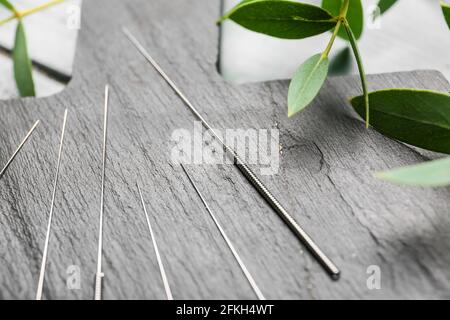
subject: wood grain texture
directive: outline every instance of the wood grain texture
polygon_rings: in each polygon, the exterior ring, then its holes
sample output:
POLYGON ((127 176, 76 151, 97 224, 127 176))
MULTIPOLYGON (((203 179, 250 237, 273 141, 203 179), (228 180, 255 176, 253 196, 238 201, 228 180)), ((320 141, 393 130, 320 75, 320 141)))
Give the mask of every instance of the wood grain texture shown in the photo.
MULTIPOLYGON (((135 185, 140 180, 175 299, 253 299, 254 295, 224 242, 181 169, 170 161, 172 131, 178 128, 192 129, 194 118, 182 103, 128 42, 119 28, 124 24, 142 41, 167 72, 216 128, 279 128, 282 151, 279 175, 261 177, 269 188, 340 267, 343 273, 340 281, 332 282, 282 222, 233 166, 193 165, 187 167, 265 295, 269 299, 450 298, 449 189, 424 189, 402 188, 380 182, 371 177, 374 171, 422 161, 438 155, 423 153, 364 128, 364 123, 354 118, 346 98, 359 93, 359 80, 353 77, 330 79, 314 104, 298 117, 287 120, 285 103, 288 82, 274 82, 236 86, 226 83, 216 71, 218 30, 213 23, 219 14, 219 1, 143 1, 98 0, 85 2, 82 28, 78 43, 73 80, 63 92, 50 98, 0 101, 0 163, 4 163, 35 119, 43 119, 42 125, 0 181, 0 299, 34 299, 45 234, 62 117, 65 107, 70 111, 50 243, 44 293, 45 299, 92 299, 96 260, 101 174, 101 144, 104 84, 111 84, 109 141, 106 174, 104 241, 104 299, 164 299, 164 291, 135 185), (366 285, 368 265, 379 265, 382 272, 382 290, 369 291, 366 285), (67 290, 66 271, 69 265, 81 266, 81 290, 67 290)), ((449 91, 450 86, 438 72, 426 71, 372 76, 369 81, 372 89, 387 87, 414 87, 449 91)))

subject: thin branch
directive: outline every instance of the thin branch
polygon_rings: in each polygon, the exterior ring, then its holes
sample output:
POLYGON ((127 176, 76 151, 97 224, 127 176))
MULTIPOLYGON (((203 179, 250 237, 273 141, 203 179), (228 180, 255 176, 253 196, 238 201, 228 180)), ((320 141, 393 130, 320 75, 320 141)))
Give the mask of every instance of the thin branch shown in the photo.
POLYGON ((48 2, 29 9, 26 9, 21 11, 17 11, 11 16, 5 19, 0 21, 0 26, 1 26, 9 22, 18 18, 22 18, 40 11, 44 10, 48 8, 66 1, 67 0, 53 0, 48 2))

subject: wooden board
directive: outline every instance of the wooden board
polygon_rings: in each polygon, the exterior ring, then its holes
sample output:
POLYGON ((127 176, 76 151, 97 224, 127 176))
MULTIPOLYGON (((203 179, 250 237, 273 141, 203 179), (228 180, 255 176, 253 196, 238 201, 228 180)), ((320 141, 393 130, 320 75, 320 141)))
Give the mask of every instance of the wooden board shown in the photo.
MULTIPOLYGON (((269 188, 342 269, 342 279, 332 282, 282 222, 232 165, 189 165, 189 170, 265 295, 269 299, 449 298, 450 280, 449 189, 424 189, 402 188, 379 182, 371 176, 374 171, 424 161, 426 157, 414 149, 365 129, 363 124, 352 115, 347 98, 359 93, 359 81, 355 77, 330 79, 314 104, 301 115, 289 121, 286 116, 287 81, 240 85, 227 84, 216 71, 218 30, 213 24, 220 12, 218 1, 143 1, 98 0, 85 2, 82 29, 78 43, 73 80, 62 93, 48 98, 0 101, 0 163, 4 163, 35 119, 42 119, 42 125, 0 181, 0 299, 34 299, 44 241, 62 117, 65 107, 70 111, 55 208, 44 291, 45 299, 92 299, 95 274, 101 177, 101 145, 104 84, 111 84, 110 119, 105 199, 104 250, 104 299, 164 299, 163 288, 135 185, 136 180, 142 182, 144 194, 175 299, 253 299, 254 295, 229 251, 181 169, 170 161, 172 131, 179 128, 192 129, 194 118, 172 91, 138 54, 121 32, 121 25, 125 25, 137 36, 216 128, 279 128, 282 151, 279 175, 261 177, 269 188), (368 290, 366 269, 371 265, 378 265, 382 271, 381 290, 368 290), (66 285, 67 269, 72 264, 81 268, 81 289, 69 290, 66 285)), ((371 76, 371 89, 386 87, 413 87, 450 91, 450 86, 440 73, 430 71, 371 76)))

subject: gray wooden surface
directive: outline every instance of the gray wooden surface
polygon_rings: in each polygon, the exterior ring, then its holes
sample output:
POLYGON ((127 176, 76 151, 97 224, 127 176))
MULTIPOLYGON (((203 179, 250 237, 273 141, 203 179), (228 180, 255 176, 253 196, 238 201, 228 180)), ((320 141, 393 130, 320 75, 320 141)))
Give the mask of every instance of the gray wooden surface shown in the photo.
MULTIPOLYGON (((377 181, 371 174, 375 171, 426 160, 424 154, 365 128, 353 115, 347 103, 348 97, 359 93, 359 81, 355 77, 330 79, 313 105, 298 117, 287 120, 285 102, 288 82, 233 85, 226 83, 216 71, 218 31, 214 24, 219 12, 218 1, 143 1, 98 0, 85 2, 82 27, 75 60, 73 80, 62 93, 48 98, 0 101, 0 163, 4 163, 35 119, 43 119, 42 125, 0 181, 0 298, 34 298, 45 235, 63 109, 69 108, 70 112, 51 236, 44 294, 46 299, 91 299, 93 295, 100 200, 102 107, 104 84, 111 83, 110 117, 104 234, 104 299, 164 299, 164 292, 135 185, 140 180, 175 299, 219 299, 254 298, 252 291, 181 169, 170 161, 170 134, 177 128, 192 128, 194 118, 170 89, 131 46, 119 29, 125 24, 137 36, 216 128, 280 128, 282 151, 279 175, 261 177, 269 188, 342 269, 341 280, 333 283, 281 221, 233 166, 192 165, 188 168, 263 292, 269 299, 382 298, 450 298, 450 242, 449 189, 418 189, 397 187, 377 181), (371 291, 366 286, 366 268, 371 265, 381 266, 383 289, 371 291), (81 290, 68 290, 66 286, 66 268, 77 264, 81 269, 81 290)), ((438 72, 419 72, 370 76, 371 89, 386 87, 414 87, 450 91, 450 85, 438 72)))

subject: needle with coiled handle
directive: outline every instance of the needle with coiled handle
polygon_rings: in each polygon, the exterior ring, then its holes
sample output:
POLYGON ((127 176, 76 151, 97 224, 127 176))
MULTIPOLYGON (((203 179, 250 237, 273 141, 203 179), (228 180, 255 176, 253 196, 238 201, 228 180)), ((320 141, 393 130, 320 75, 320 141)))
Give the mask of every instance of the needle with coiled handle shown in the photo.
POLYGON ((122 28, 124 33, 130 41, 147 61, 151 64, 187 106, 202 123, 204 127, 212 133, 215 138, 222 146, 225 151, 233 157, 236 166, 259 193, 280 217, 296 236, 308 249, 331 277, 332 279, 336 280, 339 278, 340 272, 336 265, 328 257, 313 240, 308 234, 295 220, 272 194, 257 176, 237 154, 234 150, 227 146, 206 121, 193 105, 157 63, 140 43, 130 32, 127 28, 122 28))

